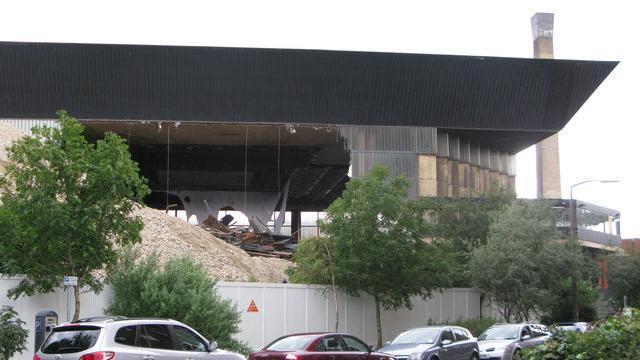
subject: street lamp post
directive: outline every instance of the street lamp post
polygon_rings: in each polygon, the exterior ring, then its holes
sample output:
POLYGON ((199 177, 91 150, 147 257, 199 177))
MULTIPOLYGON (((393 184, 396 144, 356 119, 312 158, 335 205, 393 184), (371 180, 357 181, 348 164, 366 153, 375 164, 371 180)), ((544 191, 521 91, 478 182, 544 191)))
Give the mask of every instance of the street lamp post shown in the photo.
MULTIPOLYGON (((617 183, 619 180, 605 180, 593 179, 579 182, 570 186, 570 241, 577 240, 577 211, 576 202, 573 197, 573 189, 578 186, 584 184, 593 182, 608 183, 617 183)), ((579 311, 577 278, 576 269, 574 268, 572 272, 572 299, 573 303, 572 306, 572 310, 574 321, 579 321, 579 311)))

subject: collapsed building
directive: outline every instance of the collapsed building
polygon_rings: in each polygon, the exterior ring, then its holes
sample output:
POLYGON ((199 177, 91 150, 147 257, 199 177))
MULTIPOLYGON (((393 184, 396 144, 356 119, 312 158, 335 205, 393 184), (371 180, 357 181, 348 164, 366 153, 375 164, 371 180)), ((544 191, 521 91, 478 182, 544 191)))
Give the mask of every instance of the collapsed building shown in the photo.
POLYGON ((0 119, 28 130, 32 124, 53 121, 56 110, 65 109, 85 125, 87 138, 95 140, 111 130, 127 139, 132 153, 153 191, 146 204, 157 209, 183 210, 202 224, 209 216, 223 209, 238 210, 263 225, 271 221, 277 233, 286 213, 290 212, 291 235, 298 240, 302 211, 321 211, 342 193, 349 178, 364 175, 375 163, 390 167, 392 175, 404 175, 410 182, 410 196, 467 196, 483 192, 493 181, 515 191, 515 154, 559 132, 615 67, 617 62, 310 50, 166 46, 0 42, 0 119))

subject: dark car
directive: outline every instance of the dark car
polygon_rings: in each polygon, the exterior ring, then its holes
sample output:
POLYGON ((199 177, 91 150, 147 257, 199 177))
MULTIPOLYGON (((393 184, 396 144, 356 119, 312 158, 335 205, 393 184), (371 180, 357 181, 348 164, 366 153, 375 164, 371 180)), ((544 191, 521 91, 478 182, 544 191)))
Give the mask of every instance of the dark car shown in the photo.
POLYGON ((393 340, 377 351, 391 355, 399 360, 462 360, 479 359, 479 349, 475 339, 467 329, 455 326, 430 326, 411 329, 404 332, 399 335, 393 340))
POLYGON ((259 351, 248 355, 248 360, 395 360, 391 356, 376 352, 372 352, 370 347, 360 339, 350 334, 336 333, 303 333, 283 336, 275 340, 259 351))

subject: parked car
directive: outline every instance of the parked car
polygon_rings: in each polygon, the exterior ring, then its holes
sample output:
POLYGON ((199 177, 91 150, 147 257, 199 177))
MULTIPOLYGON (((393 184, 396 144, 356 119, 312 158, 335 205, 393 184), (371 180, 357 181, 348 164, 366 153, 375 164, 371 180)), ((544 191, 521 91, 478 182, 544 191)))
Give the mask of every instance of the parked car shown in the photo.
POLYGON ((162 319, 113 317, 84 319, 71 323, 66 323, 56 327, 34 355, 33 360, 177 360, 246 360, 243 355, 219 349, 215 341, 209 342, 195 330, 186 325, 174 320, 162 319))
POLYGON ((401 333, 393 340, 377 351, 392 355, 399 360, 462 360, 479 359, 479 348, 475 339, 467 329, 455 326, 427 326, 429 327, 414 328, 401 333))
POLYGON ((480 350, 480 359, 501 360, 516 360, 521 358, 521 353, 522 349, 533 347, 545 342, 550 336, 550 334, 545 326, 540 324, 496 324, 485 330, 477 339, 480 350))
POLYGON ((563 323, 559 323, 555 324, 556 329, 563 331, 588 332, 589 328, 589 324, 585 322, 561 322, 563 323))
POLYGON ((286 335, 275 340, 257 352, 249 354, 248 360, 396 360, 388 355, 382 354, 378 352, 373 352, 369 346, 361 340, 353 335, 340 333, 324 333, 306 333, 286 335))

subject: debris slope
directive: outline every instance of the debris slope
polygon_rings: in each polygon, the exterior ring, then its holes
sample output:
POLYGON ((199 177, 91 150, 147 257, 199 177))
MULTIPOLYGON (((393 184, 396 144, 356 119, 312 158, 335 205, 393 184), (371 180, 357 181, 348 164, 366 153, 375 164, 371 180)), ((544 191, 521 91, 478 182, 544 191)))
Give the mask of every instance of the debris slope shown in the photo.
POLYGON ((204 265, 209 275, 221 281, 243 281, 282 282, 287 279, 285 271, 291 265, 290 261, 278 258, 251 257, 245 251, 218 238, 201 228, 169 215, 162 211, 145 207, 141 207, 134 212, 135 216, 140 216, 144 223, 144 228, 141 234, 142 241, 139 247, 143 255, 148 255, 154 252, 158 252, 161 262, 171 257, 188 255, 204 265))

